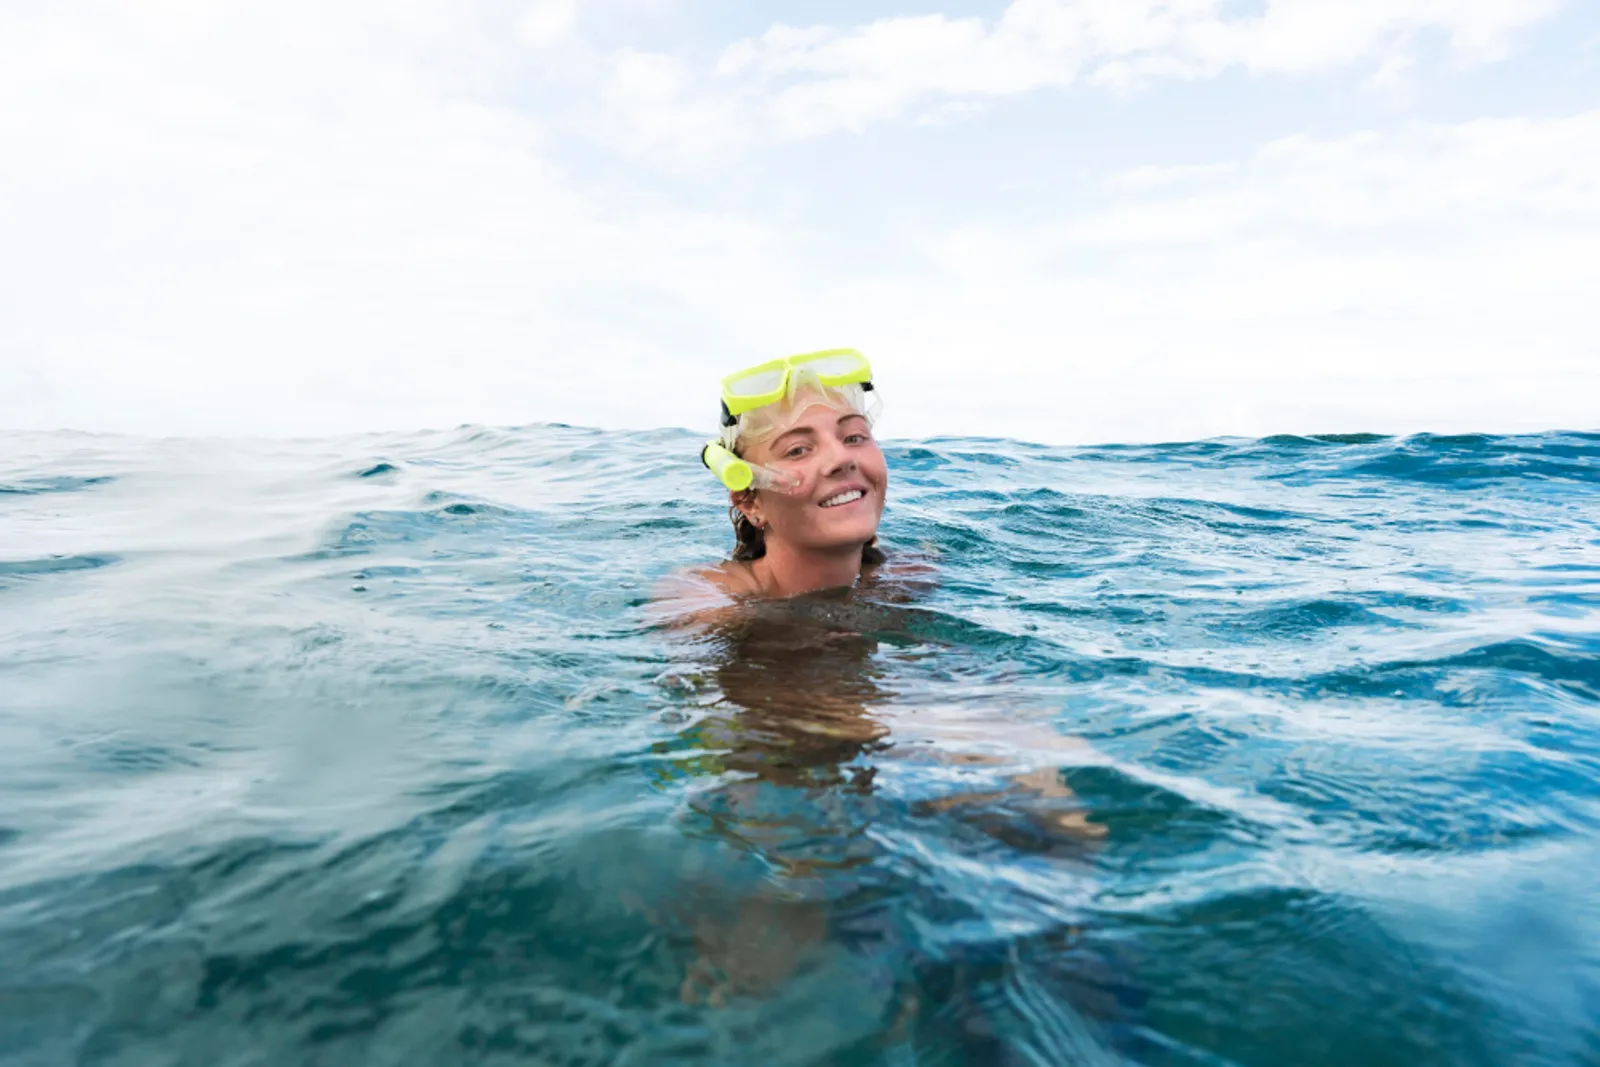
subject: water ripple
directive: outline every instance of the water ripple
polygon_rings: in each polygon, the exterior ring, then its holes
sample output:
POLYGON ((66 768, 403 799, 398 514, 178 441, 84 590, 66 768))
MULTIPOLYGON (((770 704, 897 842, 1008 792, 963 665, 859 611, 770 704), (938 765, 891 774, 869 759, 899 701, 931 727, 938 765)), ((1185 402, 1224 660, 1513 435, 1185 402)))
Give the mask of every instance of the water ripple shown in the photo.
POLYGON ((894 556, 932 564, 933 580, 754 606, 709 631, 680 631, 648 610, 654 584, 673 569, 718 558, 731 542, 724 501, 695 458, 695 435, 545 425, 262 444, 14 434, 0 469, 0 932, 0 1061, 23 1063, 1103 1064, 1583 1064, 1600 1050, 1600 681, 1600 434, 1422 436, 1328 435, 1067 449, 991 439, 942 438, 887 446, 893 481, 883 537, 894 556))

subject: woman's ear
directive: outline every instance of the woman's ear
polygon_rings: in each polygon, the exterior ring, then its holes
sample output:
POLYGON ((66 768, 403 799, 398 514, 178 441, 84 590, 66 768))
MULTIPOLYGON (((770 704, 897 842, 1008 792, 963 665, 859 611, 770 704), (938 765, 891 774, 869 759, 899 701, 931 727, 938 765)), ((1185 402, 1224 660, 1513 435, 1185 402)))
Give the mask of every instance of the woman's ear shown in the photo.
POLYGON ((757 493, 751 489, 738 492, 730 493, 730 502, 735 507, 745 516, 746 520, 759 529, 765 526, 765 517, 757 493))

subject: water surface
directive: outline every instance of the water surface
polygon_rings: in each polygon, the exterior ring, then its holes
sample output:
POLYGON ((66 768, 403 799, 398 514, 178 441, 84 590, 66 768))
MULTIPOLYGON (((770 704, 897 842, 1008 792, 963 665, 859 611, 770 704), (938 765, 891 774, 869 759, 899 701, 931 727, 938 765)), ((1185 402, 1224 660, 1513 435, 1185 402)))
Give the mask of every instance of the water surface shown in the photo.
POLYGON ((1585 1064, 1600 1058, 1600 435, 1284 438, 1066 450, 999 440, 941 439, 890 446, 889 550, 935 563, 935 579, 760 607, 701 632, 663 625, 648 603, 664 574, 722 557, 732 536, 691 436, 527 427, 293 442, 153 441, 68 434, 0 436, 0 1063, 33 1065, 532 1064, 1585 1064))

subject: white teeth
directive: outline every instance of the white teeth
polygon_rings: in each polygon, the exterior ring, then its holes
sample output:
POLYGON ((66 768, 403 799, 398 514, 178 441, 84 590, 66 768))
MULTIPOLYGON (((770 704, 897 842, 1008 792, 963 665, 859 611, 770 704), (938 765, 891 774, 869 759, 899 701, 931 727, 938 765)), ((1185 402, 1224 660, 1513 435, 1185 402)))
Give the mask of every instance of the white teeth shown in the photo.
POLYGON ((863 497, 864 493, 860 490, 849 490, 821 502, 820 506, 825 508, 837 506, 846 503, 852 502, 863 497))

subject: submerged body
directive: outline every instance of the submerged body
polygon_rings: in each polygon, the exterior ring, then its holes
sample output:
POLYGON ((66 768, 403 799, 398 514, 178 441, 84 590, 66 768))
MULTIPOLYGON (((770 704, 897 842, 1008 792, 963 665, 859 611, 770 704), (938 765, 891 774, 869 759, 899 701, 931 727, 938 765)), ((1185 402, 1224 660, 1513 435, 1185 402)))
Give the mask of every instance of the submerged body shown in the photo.
MULTIPOLYGON (((694 929, 697 955, 683 978, 682 999, 715 1005, 771 994, 824 959, 860 954, 859 967, 880 966, 882 951, 895 957, 911 939, 902 914, 875 914, 870 953, 853 948, 858 894, 870 894, 883 853, 876 834, 906 817, 894 783, 941 766, 946 787, 909 805, 912 818, 956 822, 1007 846, 1083 871, 1105 829, 1091 820, 1059 774, 1061 765, 1083 760, 1084 744, 1055 730, 1049 710, 1000 702, 938 704, 902 698, 884 673, 882 656, 908 643, 927 644, 938 618, 913 604, 926 585, 922 577, 899 578, 888 564, 870 568, 856 588, 780 598, 730 594, 707 584, 707 596, 721 606, 689 608, 666 632, 680 638, 689 661, 712 665, 699 684, 717 697, 673 742, 656 750, 684 775, 707 778, 690 803, 689 822, 756 862, 766 872, 757 887, 738 891, 739 907, 728 909, 729 887, 718 882, 674 887, 669 919, 694 929)), ((919 994, 902 988, 881 1006, 890 1017, 910 1021, 920 1010, 919 994)))

